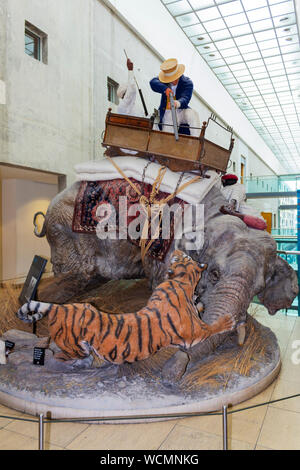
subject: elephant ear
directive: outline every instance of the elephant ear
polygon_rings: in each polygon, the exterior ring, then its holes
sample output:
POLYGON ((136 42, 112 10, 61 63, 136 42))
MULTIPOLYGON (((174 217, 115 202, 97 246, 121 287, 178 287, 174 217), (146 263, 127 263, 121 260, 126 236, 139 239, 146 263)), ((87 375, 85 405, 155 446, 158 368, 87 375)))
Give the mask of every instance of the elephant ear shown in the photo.
POLYGON ((266 282, 264 290, 259 293, 258 297, 261 303, 267 308, 270 315, 274 315, 279 310, 289 308, 292 304, 293 301, 298 294, 298 281, 296 273, 292 268, 285 260, 278 256, 276 258, 274 270, 270 276, 266 278, 266 282))

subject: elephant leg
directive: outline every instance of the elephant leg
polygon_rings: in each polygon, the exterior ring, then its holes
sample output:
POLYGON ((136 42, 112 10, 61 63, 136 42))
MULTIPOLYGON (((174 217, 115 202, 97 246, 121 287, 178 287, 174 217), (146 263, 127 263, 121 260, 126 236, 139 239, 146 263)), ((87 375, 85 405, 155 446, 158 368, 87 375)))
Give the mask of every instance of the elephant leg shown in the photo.
POLYGON ((183 376, 187 368, 190 359, 188 353, 182 350, 178 350, 171 358, 166 361, 162 370, 162 376, 164 384, 174 384, 174 382, 178 382, 183 376))
POLYGON ((77 274, 71 273, 63 273, 65 274, 60 274, 52 278, 46 279, 38 289, 37 292, 37 300, 45 302, 61 304, 74 301, 77 296, 89 290, 107 282, 108 280, 98 275, 91 278, 85 279, 77 274))

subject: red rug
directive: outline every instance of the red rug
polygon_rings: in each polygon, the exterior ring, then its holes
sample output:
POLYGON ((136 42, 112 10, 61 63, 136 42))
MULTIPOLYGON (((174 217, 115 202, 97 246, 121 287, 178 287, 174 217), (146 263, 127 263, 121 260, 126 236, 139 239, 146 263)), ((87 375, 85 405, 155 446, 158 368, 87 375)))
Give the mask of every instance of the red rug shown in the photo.
MULTIPOLYGON (((76 198, 74 210, 72 230, 77 233, 86 233, 95 234, 97 226, 99 222, 103 223, 104 219, 99 218, 97 212, 101 205, 106 204, 110 204, 115 210, 115 216, 106 212, 105 217, 105 221, 110 227, 114 227, 118 239, 120 234, 119 225, 120 219, 124 214, 119 213, 119 197, 126 196, 127 217, 126 228, 140 216, 140 212, 136 212, 134 216, 128 215, 130 208, 133 204, 139 204, 140 197, 137 193, 125 179, 118 179, 106 181, 82 181, 76 198)), ((151 237, 151 227, 149 227, 147 246, 151 241, 152 243, 148 251, 148 255, 161 261, 163 261, 174 238, 174 214, 170 210, 170 237, 163 240, 161 230, 158 238, 152 242, 151 237)), ((132 178, 130 179, 133 183, 148 200, 152 190, 152 185, 146 183, 142 183, 132 178)), ((180 204, 182 208, 186 203, 177 197, 168 202, 169 207, 174 203, 180 204)), ((133 238, 127 233, 126 238, 134 244, 138 246, 140 241, 140 234, 137 238, 133 238)), ((159 191, 155 198, 157 200, 165 199, 169 194, 159 191)), ((137 222, 136 227, 139 234, 142 229, 137 222)), ((124 228, 124 220, 122 225, 124 228)))

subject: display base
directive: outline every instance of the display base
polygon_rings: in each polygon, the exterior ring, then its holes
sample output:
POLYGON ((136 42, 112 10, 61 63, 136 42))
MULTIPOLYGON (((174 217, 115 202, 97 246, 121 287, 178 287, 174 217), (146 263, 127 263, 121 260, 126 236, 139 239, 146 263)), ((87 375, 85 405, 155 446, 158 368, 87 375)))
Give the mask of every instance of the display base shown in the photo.
POLYGON ((126 364, 119 366, 96 362, 91 357, 89 364, 69 364, 56 361, 53 357, 56 347, 52 342, 46 351, 45 366, 33 365, 33 349, 42 340, 35 335, 17 330, 9 330, 0 338, 15 341, 15 349, 9 354, 6 365, 0 365, 0 404, 33 415, 42 413, 53 418, 85 418, 124 417, 107 423, 136 422, 125 418, 143 416, 142 421, 152 421, 156 415, 160 415, 160 419, 170 419, 169 415, 181 413, 206 412, 220 410, 224 404, 238 404, 256 395, 266 388, 278 375, 281 363, 279 347, 275 336, 270 329, 263 326, 248 315, 246 341, 242 347, 237 345, 235 332, 209 356, 197 360, 192 358, 182 378, 166 383, 163 374, 163 366, 176 352, 177 348, 166 348, 148 359, 132 364, 126 364))

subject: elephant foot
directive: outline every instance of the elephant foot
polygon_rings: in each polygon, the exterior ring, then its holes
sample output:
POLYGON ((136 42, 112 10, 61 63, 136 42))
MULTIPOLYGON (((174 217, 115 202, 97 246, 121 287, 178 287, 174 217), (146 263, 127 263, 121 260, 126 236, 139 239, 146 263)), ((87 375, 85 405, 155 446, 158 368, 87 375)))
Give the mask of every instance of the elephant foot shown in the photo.
POLYGON ((189 361, 189 355, 185 352, 179 349, 172 357, 166 361, 162 370, 162 376, 164 384, 174 384, 174 382, 178 382, 183 376, 187 368, 189 361))
POLYGON ((52 357, 47 360, 46 365, 47 370, 54 372, 58 372, 65 373, 72 372, 78 370, 84 369, 88 369, 92 367, 93 357, 91 356, 79 359, 68 359, 62 354, 57 353, 52 357))
POLYGON ((108 281, 100 276, 98 276, 88 279, 83 279, 80 275, 72 273, 63 273, 43 281, 37 291, 37 300, 44 302, 61 304, 69 302, 69 303, 79 295, 108 281))

